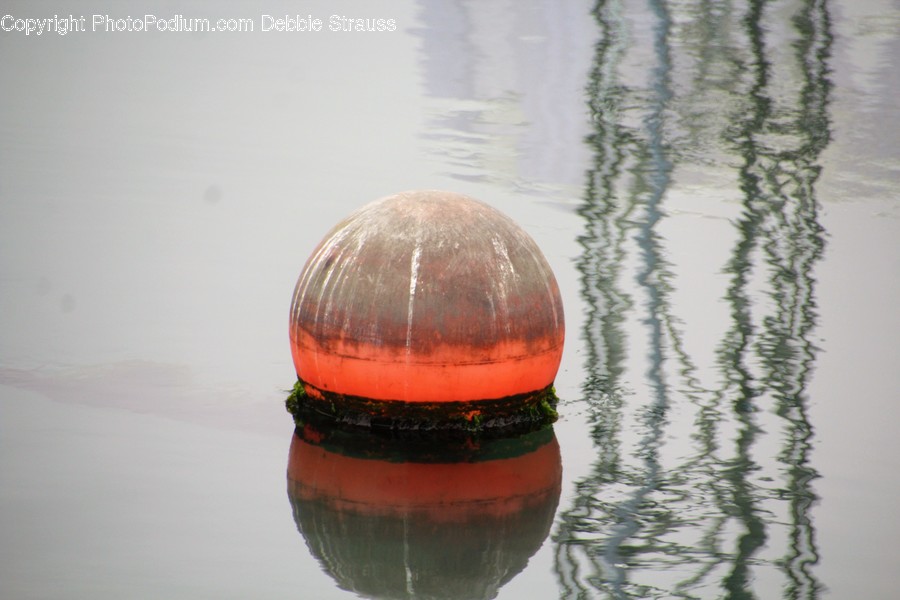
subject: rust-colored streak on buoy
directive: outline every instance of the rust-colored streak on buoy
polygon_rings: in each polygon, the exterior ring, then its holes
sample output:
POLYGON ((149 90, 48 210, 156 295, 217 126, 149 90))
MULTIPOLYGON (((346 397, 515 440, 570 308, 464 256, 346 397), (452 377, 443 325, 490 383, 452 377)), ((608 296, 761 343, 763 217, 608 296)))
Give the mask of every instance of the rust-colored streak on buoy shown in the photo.
POLYGON ((290 333, 294 365, 309 395, 332 393, 386 401, 417 403, 485 400, 535 392, 551 386, 560 363, 564 337, 563 307, 555 277, 536 243, 512 220, 486 204, 461 195, 438 191, 416 191, 394 195, 368 204, 334 227, 309 257, 296 286, 291 309, 290 333))

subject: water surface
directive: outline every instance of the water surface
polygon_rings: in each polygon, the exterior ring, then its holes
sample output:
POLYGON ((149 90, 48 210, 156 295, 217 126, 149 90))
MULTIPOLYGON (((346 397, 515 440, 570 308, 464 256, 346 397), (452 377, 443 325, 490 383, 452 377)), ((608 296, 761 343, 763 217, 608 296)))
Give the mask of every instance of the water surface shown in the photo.
MULTIPOLYGON (((900 51, 900 9, 890 2, 422 2, 348 4, 344 13, 396 19, 396 32, 98 33, 34 36, 0 34, 0 342, 0 595, 13 598, 412 597, 429 582, 411 588, 408 570, 396 587, 363 587, 368 558, 329 563, 327 556, 371 557, 376 540, 332 534, 341 518, 325 507, 301 522, 286 474, 294 429, 282 401, 294 378, 287 343, 287 311, 295 279, 316 242, 342 217, 372 199, 407 188, 442 188, 470 194, 508 213, 538 241, 558 277, 566 309, 567 345, 557 382, 561 417, 554 430, 563 474, 546 529, 536 515, 526 553, 499 555, 488 584, 450 596, 513 598, 890 598, 897 588, 897 423, 900 187, 900 81, 891 65, 900 51), (326 536, 310 537, 309 523, 326 527, 326 536)), ((222 3, 181 7, 186 16, 237 18, 296 13, 292 3, 222 3)), ((458 543, 502 549, 512 531, 485 513, 462 521, 493 524, 487 541, 461 534, 458 543)), ((6 2, 2 14, 41 17, 71 13, 70 4, 6 2)), ((84 13, 163 13, 156 4, 95 2, 84 13)), ((411 521, 367 520, 358 525, 401 540, 411 521)), ((312 2, 303 11, 327 19, 335 7, 312 2)))

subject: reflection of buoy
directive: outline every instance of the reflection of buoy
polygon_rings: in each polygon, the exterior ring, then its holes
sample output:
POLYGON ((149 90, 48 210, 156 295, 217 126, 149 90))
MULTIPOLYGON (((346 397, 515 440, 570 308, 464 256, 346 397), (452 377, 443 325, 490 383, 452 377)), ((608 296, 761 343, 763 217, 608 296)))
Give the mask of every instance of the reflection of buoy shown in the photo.
POLYGON ((521 571, 549 534, 560 495, 562 470, 558 443, 550 427, 516 438, 502 438, 449 449, 449 456, 438 456, 433 443, 426 463, 405 461, 401 450, 407 443, 398 441, 396 447, 366 448, 365 442, 374 440, 370 434, 354 447, 349 435, 333 429, 317 430, 309 426, 298 430, 292 440, 288 468, 288 492, 296 523, 310 550, 340 587, 371 598, 493 598, 501 587, 521 571), (465 462, 443 462, 456 456, 465 462))
POLYGON ((486 204, 449 192, 421 191, 398 194, 370 203, 337 225, 314 250, 297 281, 291 309, 290 334, 293 359, 302 388, 304 407, 355 424, 439 428, 465 424, 488 428, 527 422, 546 422, 552 415, 552 384, 560 364, 564 337, 563 307, 554 275, 536 243, 510 219, 486 204))

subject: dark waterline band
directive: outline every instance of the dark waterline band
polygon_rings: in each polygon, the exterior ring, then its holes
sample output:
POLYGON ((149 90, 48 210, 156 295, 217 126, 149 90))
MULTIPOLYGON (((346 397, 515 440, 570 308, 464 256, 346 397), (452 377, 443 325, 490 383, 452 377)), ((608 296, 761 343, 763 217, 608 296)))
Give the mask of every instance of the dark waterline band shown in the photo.
POLYGON ((453 402, 409 402, 394 400, 377 400, 325 391, 299 380, 286 400, 286 406, 299 429, 310 423, 322 426, 334 425, 347 428, 359 429, 408 438, 455 439, 474 436, 481 437, 498 437, 521 434, 537 430, 556 421, 557 417, 556 407, 558 400, 553 385, 531 392, 494 399, 453 402))

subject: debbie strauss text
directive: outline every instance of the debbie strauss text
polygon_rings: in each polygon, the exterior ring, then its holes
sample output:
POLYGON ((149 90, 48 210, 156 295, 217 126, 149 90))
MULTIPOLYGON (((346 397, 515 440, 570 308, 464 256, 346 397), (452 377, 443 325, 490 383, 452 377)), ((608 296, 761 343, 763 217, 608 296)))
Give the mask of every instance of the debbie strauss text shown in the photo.
POLYGON ((314 32, 326 30, 334 32, 392 32, 397 30, 396 20, 392 18, 357 18, 333 14, 325 20, 308 15, 288 15, 276 17, 269 15, 261 15, 261 31, 314 32))

